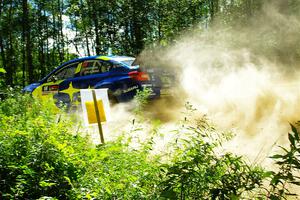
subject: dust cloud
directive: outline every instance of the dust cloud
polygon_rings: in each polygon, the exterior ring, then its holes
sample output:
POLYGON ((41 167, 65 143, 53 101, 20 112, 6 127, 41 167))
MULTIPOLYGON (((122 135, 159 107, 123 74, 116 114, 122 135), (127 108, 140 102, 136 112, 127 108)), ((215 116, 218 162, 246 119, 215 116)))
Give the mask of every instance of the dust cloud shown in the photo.
POLYGON ((147 134, 153 130, 153 124, 146 119, 160 119, 162 124, 161 134, 154 138, 156 150, 166 153, 167 143, 176 139, 172 130, 176 129, 177 122, 184 117, 183 111, 185 102, 190 102, 197 110, 195 118, 205 115, 221 130, 227 131, 231 130, 236 136, 224 146, 226 150, 245 156, 253 163, 267 165, 271 164, 267 158, 277 150, 276 145, 287 145, 287 134, 290 129, 289 123, 296 123, 300 118, 300 11, 291 11, 287 6, 286 1, 279 0, 277 1, 267 1, 254 16, 246 20, 236 20, 225 27, 216 19, 213 26, 207 29, 201 27, 189 33, 185 33, 184 37, 177 38, 173 45, 165 48, 145 49, 138 58, 145 66, 164 68, 177 75, 172 83, 173 89, 171 97, 163 97, 158 101, 152 101, 144 114, 143 124, 135 122, 136 117, 132 112, 136 103, 118 104, 112 108, 112 121, 104 125, 104 130, 107 140, 112 140, 125 132, 131 134, 133 147, 153 136, 147 134))
MULTIPOLYGON (((182 102, 188 101, 196 108, 199 115, 207 115, 219 128, 227 130, 233 130, 236 136, 226 147, 230 150, 243 155, 247 155, 250 161, 258 163, 264 162, 265 158, 269 156, 275 144, 284 146, 287 142, 287 134, 290 129, 289 123, 294 123, 300 120, 300 19, 299 12, 291 12, 284 1, 267 1, 262 7, 260 12, 246 21, 239 21, 232 25, 224 27, 221 23, 216 22, 209 29, 199 28, 191 33, 187 33, 184 37, 178 38, 176 43, 167 49, 150 49, 144 51, 138 58, 152 66, 155 59, 155 66, 167 68, 172 71, 177 73, 177 80, 174 84, 176 91, 174 98, 177 102, 176 109, 172 108, 172 112, 167 114, 177 117, 183 107, 182 102)), ((156 105, 156 109, 162 112, 169 109, 170 104, 156 105)))

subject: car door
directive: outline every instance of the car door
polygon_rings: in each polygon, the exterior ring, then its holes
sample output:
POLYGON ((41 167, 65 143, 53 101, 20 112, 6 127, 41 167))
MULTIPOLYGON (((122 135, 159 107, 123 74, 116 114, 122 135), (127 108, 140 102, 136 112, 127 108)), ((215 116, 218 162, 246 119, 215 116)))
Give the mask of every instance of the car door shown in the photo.
POLYGON ((77 70, 79 62, 74 62, 69 64, 68 64, 55 71, 51 74, 48 77, 40 86, 33 91, 32 95, 41 99, 46 99, 53 98, 58 106, 59 103, 62 102, 68 103, 71 102, 73 92, 71 88, 73 87, 69 84, 72 83, 72 79, 74 78, 76 70, 77 70))
POLYGON ((106 62, 99 60, 87 60, 81 63, 80 64, 80 70, 77 71, 76 76, 73 81, 73 85, 74 87, 83 89, 90 88, 94 88, 95 85, 104 80, 110 77, 110 75, 109 71, 112 66, 112 64, 108 62, 106 62))
POLYGON ((97 60, 93 59, 94 60, 86 60, 79 63, 74 73, 74 77, 68 79, 60 83, 60 89, 58 95, 60 95, 60 99, 63 99, 64 102, 69 103, 75 104, 79 104, 80 100, 80 89, 84 89, 93 88, 98 83, 108 78, 109 76, 109 69, 112 65, 111 63, 107 62, 102 62, 101 60, 97 60), (65 96, 66 92, 70 96, 65 96))

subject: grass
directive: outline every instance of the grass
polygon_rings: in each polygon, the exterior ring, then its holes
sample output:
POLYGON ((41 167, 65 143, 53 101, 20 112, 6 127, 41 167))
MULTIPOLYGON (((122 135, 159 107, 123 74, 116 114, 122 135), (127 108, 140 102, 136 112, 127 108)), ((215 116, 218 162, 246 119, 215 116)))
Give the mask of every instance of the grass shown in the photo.
POLYGON ((185 137, 178 137, 172 144, 172 154, 160 154, 155 156, 151 154, 154 146, 153 135, 157 134, 159 126, 155 125, 151 130, 149 139, 140 144, 140 148, 130 148, 130 135, 125 133, 115 140, 99 146, 95 146, 88 137, 73 132, 75 124, 70 118, 47 102, 39 102, 26 95, 12 93, 0 102, 0 199, 37 199, 41 198, 64 199, 241 199, 248 197, 263 199, 280 199, 291 195, 288 191, 286 185, 291 184, 299 185, 299 179, 296 175, 299 168, 299 148, 300 142, 297 129, 292 126, 292 130, 289 135, 290 149, 283 149, 283 153, 272 156, 280 170, 276 172, 265 170, 258 166, 250 166, 243 158, 230 153, 218 154, 216 150, 226 141, 232 137, 230 133, 225 133, 217 129, 205 118, 190 120, 188 114, 194 110, 190 104, 186 105, 188 117, 180 121, 178 127, 173 133, 185 137), (58 115, 66 116, 59 120, 58 115))

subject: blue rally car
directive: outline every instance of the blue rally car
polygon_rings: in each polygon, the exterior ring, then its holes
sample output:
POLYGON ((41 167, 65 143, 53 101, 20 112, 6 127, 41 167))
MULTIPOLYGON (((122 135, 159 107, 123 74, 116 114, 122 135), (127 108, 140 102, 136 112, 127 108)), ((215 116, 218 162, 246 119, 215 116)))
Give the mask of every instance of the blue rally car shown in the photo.
POLYGON ((136 94, 137 90, 141 90, 144 88, 149 88, 153 91, 149 98, 154 98, 160 96, 160 80, 153 74, 142 71, 139 66, 131 66, 136 58, 124 56, 93 56, 89 57, 75 59, 65 63, 58 67, 40 81, 37 83, 30 84, 23 89, 24 92, 30 92, 35 97, 43 99, 46 98, 54 98, 57 105, 63 104, 70 105, 80 102, 80 89, 96 88, 108 88, 108 94, 111 101, 116 102, 123 102, 131 100, 136 94))

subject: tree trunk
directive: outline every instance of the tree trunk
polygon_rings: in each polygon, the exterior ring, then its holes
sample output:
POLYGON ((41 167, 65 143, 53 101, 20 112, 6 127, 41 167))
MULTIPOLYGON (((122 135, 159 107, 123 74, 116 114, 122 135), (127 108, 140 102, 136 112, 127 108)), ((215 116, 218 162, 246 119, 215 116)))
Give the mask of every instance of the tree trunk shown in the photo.
POLYGON ((41 32, 39 38, 38 44, 39 44, 39 62, 39 71, 40 71, 38 79, 40 79, 46 75, 45 68, 45 62, 44 45, 44 30, 42 24, 42 9, 43 9, 41 5, 39 3, 38 8, 38 28, 41 32))
MULTIPOLYGON (((57 48, 58 50, 57 38, 56 21, 56 9, 53 1, 52 6, 52 19, 53 27, 52 32, 53 42, 53 46, 51 50, 50 49, 50 53, 52 50, 51 65, 52 65, 57 63, 56 56, 57 48)), ((59 50, 58 51, 59 53, 59 50)))
POLYGON ((90 53, 89 44, 88 35, 85 31, 85 40, 87 52, 88 56, 92 55, 90 53))
POLYGON ((131 7, 132 5, 133 12, 132 17, 131 21, 132 19, 132 33, 131 33, 134 37, 134 43, 133 47, 134 49, 134 53, 136 54, 140 53, 144 46, 144 42, 143 40, 144 34, 142 28, 142 23, 141 16, 139 15, 144 15, 144 13, 138 13, 136 12, 141 12, 140 9, 143 8, 143 2, 141 3, 138 2, 140 1, 133 1, 131 7))
MULTIPOLYGON (((49 52, 49 35, 48 26, 48 22, 47 20, 45 24, 46 36, 46 42, 45 53, 46 55, 45 60, 45 64, 44 69, 47 73, 49 66, 49 59, 50 61, 49 52)), ((47 14, 46 16, 46 12, 45 9, 43 14, 46 18, 47 14)))
MULTIPOLYGON (((25 16, 24 7, 23 10, 23 15, 22 32, 22 84, 24 88, 26 81, 26 37, 25 39, 26 33, 25 34, 26 30, 25 16)), ((21 5, 24 6, 23 4, 21 5)), ((21 2, 23 3, 25 2, 21 2)))
MULTIPOLYGON (((6 63, 6 59, 5 55, 3 40, 1 33, 0 36, 0 45, 1 57, 2 65, 1 67, 5 68, 6 63)), ((0 18, 1 20, 2 12, 2 0, 0 0, 0 18)))
POLYGON ((252 16, 252 0, 247 0, 246 3, 246 8, 247 16, 248 18, 252 16))
POLYGON ((59 58, 61 63, 63 62, 64 58, 64 43, 63 26, 63 22, 62 18, 63 10, 63 1, 58 0, 59 16, 58 14, 59 18, 59 29, 58 34, 59 40, 58 44, 59 42, 59 58))
MULTIPOLYGON (((5 64, 4 64, 6 72, 6 85, 13 85, 13 75, 12 62, 14 54, 13 55, 13 51, 12 42, 13 44, 12 37, 12 31, 10 26, 10 31, 9 31, 7 47, 8 47, 8 53, 6 54, 7 58, 5 60, 5 64)), ((14 1, 10 0, 9 14, 8 19, 10 21, 12 20, 13 2, 14 1)))
POLYGON ((32 83, 34 80, 34 75, 32 59, 32 52, 31 35, 31 26, 29 18, 28 1, 29 0, 24 0, 22 1, 23 9, 23 22, 25 27, 25 31, 26 49, 26 56, 28 71, 28 79, 29 83, 32 83))
POLYGON ((101 48, 100 39, 99 30, 98 13, 98 6, 95 2, 94 0, 90 0, 88 8, 89 10, 90 16, 94 23, 95 40, 95 47, 96 53, 97 55, 101 54, 101 48), (90 7, 91 5, 92 7, 92 8, 90 7))
MULTIPOLYGON (((88 38, 88 34, 86 26, 86 23, 84 19, 84 15, 81 11, 81 18, 83 25, 83 30, 85 38, 85 41, 87 54, 88 56, 92 55, 90 53, 89 41, 88 38)), ((81 7, 85 6, 83 4, 83 2, 84 1, 80 0, 81 7)), ((88 8, 89 10, 90 12, 90 8, 88 8)))
POLYGON ((213 21, 215 13, 214 6, 214 0, 210 0, 210 6, 209 4, 210 13, 211 21, 213 21))

